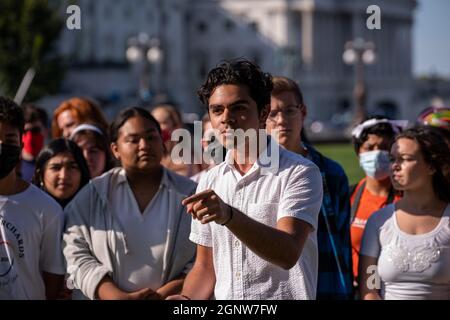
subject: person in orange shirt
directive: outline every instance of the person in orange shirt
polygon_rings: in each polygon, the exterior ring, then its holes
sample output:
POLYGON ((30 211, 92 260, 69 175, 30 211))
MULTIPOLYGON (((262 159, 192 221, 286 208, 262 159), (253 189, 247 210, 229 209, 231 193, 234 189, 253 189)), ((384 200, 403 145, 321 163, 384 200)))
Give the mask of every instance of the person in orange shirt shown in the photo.
POLYGON ((351 231, 352 257, 353 273, 355 281, 355 286, 357 286, 358 276, 358 267, 360 247, 365 225, 372 213, 400 198, 395 192, 389 178, 389 146, 396 134, 400 132, 402 128, 406 126, 407 122, 403 121, 393 121, 381 116, 374 116, 368 118, 360 124, 352 131, 352 135, 354 147, 359 159, 360 164, 366 175, 355 187, 351 188, 351 231))

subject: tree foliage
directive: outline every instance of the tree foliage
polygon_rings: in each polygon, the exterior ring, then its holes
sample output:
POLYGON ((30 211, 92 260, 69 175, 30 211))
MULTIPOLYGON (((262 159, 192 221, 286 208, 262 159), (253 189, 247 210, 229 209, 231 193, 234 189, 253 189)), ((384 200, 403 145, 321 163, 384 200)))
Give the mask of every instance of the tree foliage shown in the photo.
POLYGON ((63 22, 53 1, 45 0, 0 0, 0 91, 9 96, 14 96, 25 74, 30 67, 36 68, 36 75, 25 99, 31 101, 47 94, 55 93, 58 89, 63 76, 63 61, 57 54, 57 42, 63 26, 63 22))

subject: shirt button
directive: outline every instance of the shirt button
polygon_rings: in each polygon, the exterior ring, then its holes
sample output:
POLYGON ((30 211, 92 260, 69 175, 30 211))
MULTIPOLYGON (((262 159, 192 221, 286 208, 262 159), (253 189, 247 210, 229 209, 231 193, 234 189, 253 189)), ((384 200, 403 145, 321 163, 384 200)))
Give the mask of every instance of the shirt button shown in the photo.
POLYGON ((236 277, 239 278, 240 278, 241 274, 240 272, 236 272, 236 277))
POLYGON ((239 247, 239 243, 240 244, 238 240, 235 240, 234 245, 235 247, 239 247))

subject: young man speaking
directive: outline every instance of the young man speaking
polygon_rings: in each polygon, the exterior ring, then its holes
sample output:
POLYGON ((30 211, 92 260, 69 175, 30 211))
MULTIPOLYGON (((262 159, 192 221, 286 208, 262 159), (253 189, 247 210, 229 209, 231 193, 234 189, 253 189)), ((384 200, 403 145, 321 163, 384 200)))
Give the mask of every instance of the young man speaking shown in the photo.
POLYGON ((198 92, 201 101, 206 104, 213 129, 217 130, 221 143, 229 149, 225 161, 207 172, 199 183, 196 194, 185 199, 183 203, 194 218, 190 238, 197 246, 197 257, 193 268, 186 278, 181 295, 173 296, 169 299, 209 299, 213 296, 217 299, 315 299, 316 291, 318 254, 316 236, 318 214, 322 200, 322 184, 319 170, 312 162, 282 148, 278 149, 277 167, 266 170, 262 156, 277 143, 266 136, 255 135, 256 139, 245 139, 239 143, 235 143, 235 131, 246 133, 253 131, 264 130, 269 109, 272 86, 272 77, 247 60, 230 62, 225 62, 210 71, 205 83, 198 92), (250 151, 256 142, 256 150, 262 151, 254 156, 250 151), (267 142, 267 149, 259 147, 267 142))

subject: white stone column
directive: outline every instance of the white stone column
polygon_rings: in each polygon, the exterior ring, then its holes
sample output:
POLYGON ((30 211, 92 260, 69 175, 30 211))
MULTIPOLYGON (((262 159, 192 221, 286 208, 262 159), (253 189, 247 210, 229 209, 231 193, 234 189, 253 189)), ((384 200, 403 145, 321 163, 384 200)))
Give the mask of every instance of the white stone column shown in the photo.
POLYGON ((165 36, 164 40, 164 58, 171 60, 166 60, 167 70, 165 88, 169 93, 174 94, 176 99, 180 104, 181 109, 185 111, 190 111, 191 106, 185 105, 188 100, 188 89, 189 72, 188 68, 190 64, 186 60, 188 47, 186 42, 188 37, 187 32, 187 27, 185 24, 184 15, 186 8, 183 0, 173 0, 167 2, 166 10, 170 10, 170 18, 167 26, 167 30, 162 30, 165 36))
POLYGON ((302 52, 302 59, 303 63, 308 67, 306 68, 311 68, 313 64, 314 50, 314 46, 313 48, 314 42, 313 43, 314 36, 314 32, 313 28, 314 24, 313 8, 309 8, 301 11, 301 20, 302 18, 301 24, 302 52))

